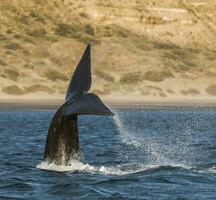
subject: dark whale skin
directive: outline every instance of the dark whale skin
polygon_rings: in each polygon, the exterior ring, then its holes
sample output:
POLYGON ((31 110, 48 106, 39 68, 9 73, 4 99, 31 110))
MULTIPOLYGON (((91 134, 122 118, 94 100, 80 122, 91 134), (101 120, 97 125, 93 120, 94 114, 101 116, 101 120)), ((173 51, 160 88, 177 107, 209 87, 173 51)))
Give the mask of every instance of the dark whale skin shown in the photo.
POLYGON ((80 156, 79 140, 78 133, 77 120, 77 116, 76 114, 67 116, 62 115, 62 107, 60 107, 58 111, 56 113, 51 123, 48 133, 47 137, 45 150, 44 155, 44 160, 49 162, 53 162, 58 165, 68 165, 70 161, 70 160, 74 159, 79 160, 80 156))
POLYGON ((92 78, 91 77, 91 68, 90 45, 88 45, 80 61, 75 70, 70 82, 65 99, 65 103, 59 107, 54 116, 50 125, 47 136, 45 149, 44 156, 44 160, 50 163, 54 163, 57 165, 70 165, 70 160, 80 160, 80 153, 79 140, 77 118, 78 120, 78 115, 105 115, 109 116, 114 114, 110 110, 101 100, 96 94, 92 93, 86 93, 90 90, 92 78))

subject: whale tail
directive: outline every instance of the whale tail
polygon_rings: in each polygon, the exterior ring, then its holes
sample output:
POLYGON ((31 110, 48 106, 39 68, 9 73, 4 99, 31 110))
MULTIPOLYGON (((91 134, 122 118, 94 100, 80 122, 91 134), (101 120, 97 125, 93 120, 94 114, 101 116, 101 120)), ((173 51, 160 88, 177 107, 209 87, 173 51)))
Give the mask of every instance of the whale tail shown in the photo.
POLYGON ((90 89, 92 80, 91 75, 91 49, 90 45, 88 45, 80 61, 75 70, 68 87, 67 93, 65 98, 65 102, 63 110, 63 114, 66 115, 76 114, 81 115, 81 114, 102 115, 113 115, 113 114, 109 109, 100 99, 96 94, 91 93, 87 93, 90 89))
POLYGON ((111 111, 100 99, 96 94, 91 93, 87 93, 90 89, 92 80, 91 75, 91 56, 90 45, 88 45, 79 63, 76 68, 69 84, 64 103, 57 111, 55 115, 52 120, 48 133, 47 137, 45 150, 44 155, 44 159, 50 162, 54 162, 59 165, 64 164, 68 164, 71 159, 79 159, 79 143, 77 121, 77 116, 86 114, 93 115, 114 115, 111 111))

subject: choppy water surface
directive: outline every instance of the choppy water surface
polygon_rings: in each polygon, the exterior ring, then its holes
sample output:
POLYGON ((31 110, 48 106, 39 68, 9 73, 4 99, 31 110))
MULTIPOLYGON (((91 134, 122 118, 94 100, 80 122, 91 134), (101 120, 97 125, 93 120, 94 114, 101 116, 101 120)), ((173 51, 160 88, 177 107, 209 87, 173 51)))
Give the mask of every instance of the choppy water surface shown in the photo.
POLYGON ((79 117, 80 142, 82 155, 82 162, 72 162, 70 167, 50 165, 42 162, 43 154, 48 126, 55 111, 17 112, 5 111, 0 112, 0 199, 49 199, 53 200, 80 199, 188 199, 216 199, 216 110, 210 109, 200 109, 190 108, 184 109, 145 108, 141 109, 115 109, 116 117, 86 116, 79 117))

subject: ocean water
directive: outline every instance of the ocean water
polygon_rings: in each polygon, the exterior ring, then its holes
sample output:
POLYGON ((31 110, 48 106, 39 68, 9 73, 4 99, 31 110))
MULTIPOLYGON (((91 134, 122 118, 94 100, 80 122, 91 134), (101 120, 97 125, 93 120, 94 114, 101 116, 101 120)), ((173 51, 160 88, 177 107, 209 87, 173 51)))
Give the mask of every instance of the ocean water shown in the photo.
POLYGON ((150 199, 190 200, 195 199, 216 199, 216 110, 209 108, 164 108, 119 109, 113 109, 116 117, 92 116, 80 116, 78 121, 79 125, 80 142, 82 158, 80 162, 72 161, 70 166, 59 166, 42 162, 47 132, 54 111, 0 111, 0 200, 11 200, 20 199, 37 200, 45 199, 49 200, 94 199, 129 199, 133 200, 150 199))

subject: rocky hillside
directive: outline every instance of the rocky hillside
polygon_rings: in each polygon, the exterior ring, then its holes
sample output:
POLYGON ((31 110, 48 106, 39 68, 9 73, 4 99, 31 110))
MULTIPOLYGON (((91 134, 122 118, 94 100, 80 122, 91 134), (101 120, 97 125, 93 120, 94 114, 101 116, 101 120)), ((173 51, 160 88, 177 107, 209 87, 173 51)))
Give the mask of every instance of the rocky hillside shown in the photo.
POLYGON ((0 2, 0 86, 1 94, 16 95, 31 94, 39 92, 53 95, 64 94, 69 79, 74 68, 78 62, 87 43, 91 43, 93 47, 93 83, 92 90, 102 95, 122 96, 126 95, 155 96, 161 97, 172 96, 197 96, 216 95, 216 4, 215 0, 136 0, 33 0, 29 1, 23 0, 5 0, 0 2))

